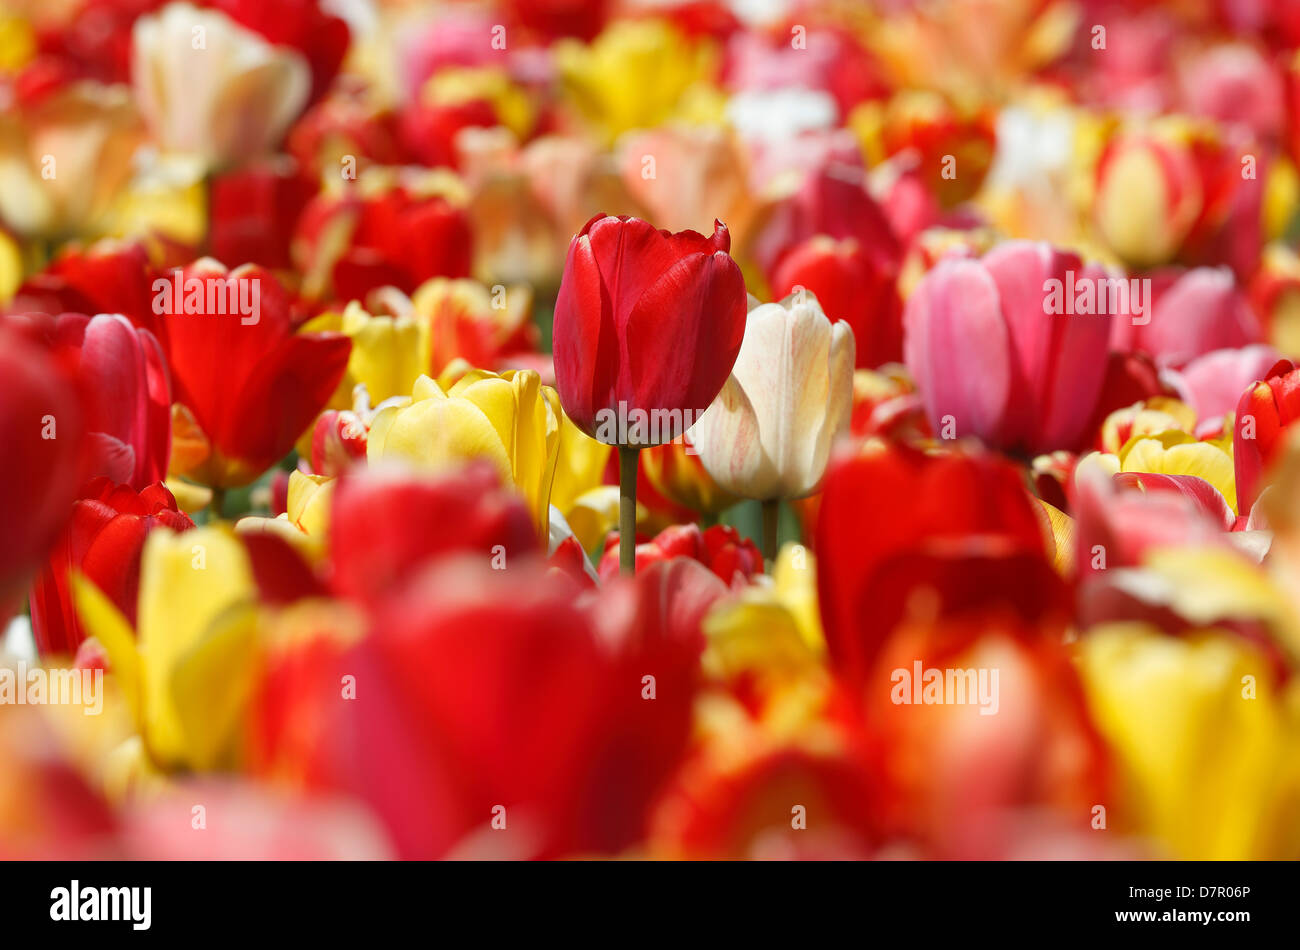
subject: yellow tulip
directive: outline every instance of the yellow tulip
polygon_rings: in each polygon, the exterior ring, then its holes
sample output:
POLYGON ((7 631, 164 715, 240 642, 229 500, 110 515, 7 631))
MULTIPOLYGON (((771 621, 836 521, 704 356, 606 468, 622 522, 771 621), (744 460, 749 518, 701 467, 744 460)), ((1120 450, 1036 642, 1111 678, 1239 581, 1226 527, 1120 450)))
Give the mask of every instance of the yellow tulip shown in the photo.
POLYGON ((1098 167, 1093 215, 1099 236, 1124 261, 1136 267, 1148 267, 1164 263, 1175 255, 1202 209, 1204 198, 1196 171, 1193 149, 1196 138, 1205 133, 1188 123, 1175 119, 1156 123, 1150 130, 1120 133, 1108 145, 1098 167))
POLYGON ((513 484, 531 508, 540 539, 548 536, 550 498, 559 450, 562 412, 554 389, 542 385, 535 371, 511 371, 499 375, 474 369, 445 391, 433 379, 422 375, 416 382, 409 404, 389 407, 377 413, 370 430, 367 454, 371 462, 396 456, 435 469, 483 458, 497 470, 504 484, 513 484))
POLYGON ((1221 442, 1199 441, 1185 432, 1168 431, 1158 434, 1133 436, 1119 451, 1120 472, 1197 476, 1203 479, 1216 488, 1236 515, 1237 507, 1234 465, 1229 442, 1226 450, 1221 442))
POLYGON ((603 133, 608 144, 621 134, 634 129, 654 128, 690 104, 692 90, 703 86, 716 69, 717 51, 712 43, 692 41, 663 20, 617 20, 589 45, 564 40, 555 47, 564 93, 590 123, 603 133))
POLYGON ((247 700, 253 686, 258 644, 256 590, 247 554, 230 527, 217 525, 177 534, 162 528, 151 532, 145 544, 141 566, 137 631, 133 632, 127 620, 95 586, 79 577, 73 578, 76 604, 89 633, 98 639, 108 654, 113 673, 132 710, 139 734, 152 762, 163 769, 213 770, 237 764, 247 700))
POLYGON ((1141 624, 1117 624, 1095 629, 1083 637, 1077 647, 1083 683, 1094 718, 1118 760, 1118 800, 1110 810, 1117 829, 1151 839, 1159 849, 1178 859, 1226 860, 1300 857, 1300 685, 1279 686, 1263 656, 1239 637, 1207 630, 1176 639, 1141 624))
POLYGON ((426 322, 411 315, 390 316, 369 314, 358 301, 352 301, 339 313, 323 313, 305 324, 302 332, 341 332, 353 341, 347 370, 330 404, 333 409, 352 409, 354 387, 360 383, 366 386, 370 404, 375 405, 387 399, 408 394, 419 376, 428 371, 429 338, 426 322))
POLYGON ((323 538, 327 532, 329 511, 337 479, 333 477, 307 474, 296 470, 290 474, 286 502, 286 519, 304 533, 314 538, 323 538))
POLYGON ((23 17, 0 11, 0 73, 16 73, 32 59, 37 50, 37 42, 34 30, 23 17))
POLYGON ((7 234, 0 232, 0 305, 7 304, 21 285, 24 274, 24 269, 21 245, 7 234))
POLYGON ((144 244, 155 264, 163 261, 174 243, 197 246, 205 240, 209 226, 208 187, 202 162, 186 156, 168 156, 158 158, 134 176, 123 189, 110 209, 104 225, 105 234, 115 237, 139 241, 144 244))

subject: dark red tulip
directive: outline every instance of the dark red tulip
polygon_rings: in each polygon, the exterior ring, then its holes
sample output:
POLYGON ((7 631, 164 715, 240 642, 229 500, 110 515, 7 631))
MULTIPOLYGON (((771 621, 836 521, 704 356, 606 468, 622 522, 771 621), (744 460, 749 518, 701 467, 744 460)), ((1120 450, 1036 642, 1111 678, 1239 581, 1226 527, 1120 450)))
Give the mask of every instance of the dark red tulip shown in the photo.
POLYGON ((7 620, 31 574, 45 556, 69 516, 69 508, 81 476, 83 422, 81 405, 73 384, 44 347, 23 338, 11 328, 0 326, 0 435, 0 444, 5 447, 6 463, 0 466, 0 521, 5 527, 5 541, 0 547, 0 620, 7 620))
POLYGON ((583 431, 608 443, 647 445, 670 441, 682 432, 685 412, 693 419, 710 405, 731 372, 743 337, 747 306, 746 288, 739 268, 729 255, 730 235, 719 221, 711 238, 692 231, 673 233, 657 230, 641 219, 600 215, 590 220, 570 246, 554 315, 553 343, 557 388, 565 411, 583 431), (659 413, 677 413, 641 437, 632 431, 626 439, 601 424, 609 420, 634 426, 636 413, 644 413, 648 426, 659 413))

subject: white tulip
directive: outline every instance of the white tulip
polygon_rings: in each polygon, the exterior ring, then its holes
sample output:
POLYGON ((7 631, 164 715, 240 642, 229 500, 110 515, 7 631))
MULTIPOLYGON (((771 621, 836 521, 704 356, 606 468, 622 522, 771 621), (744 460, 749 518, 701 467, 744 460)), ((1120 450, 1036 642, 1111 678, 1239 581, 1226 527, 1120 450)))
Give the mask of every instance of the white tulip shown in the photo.
POLYGON ((835 439, 847 429, 852 409, 855 342, 850 326, 842 320, 832 324, 814 295, 802 289, 779 303, 760 304, 750 311, 740 352, 726 385, 689 434, 707 471, 721 487, 735 494, 760 500, 793 499, 813 494, 820 486, 835 439))
POLYGON ((201 10, 187 3, 173 3, 135 23, 132 40, 132 77, 137 103, 160 148, 201 157, 209 171, 273 150, 308 100, 311 84, 310 68, 302 55, 292 49, 276 46, 217 11, 201 10))

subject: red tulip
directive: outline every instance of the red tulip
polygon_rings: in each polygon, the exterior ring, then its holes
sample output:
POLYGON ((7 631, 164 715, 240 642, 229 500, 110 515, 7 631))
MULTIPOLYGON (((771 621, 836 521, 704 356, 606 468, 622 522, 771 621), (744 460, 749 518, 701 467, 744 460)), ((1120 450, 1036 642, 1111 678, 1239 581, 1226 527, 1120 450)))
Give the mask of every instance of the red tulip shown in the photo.
POLYGON ((956 454, 929 456, 911 448, 895 447, 847 459, 833 466, 826 479, 816 530, 819 600, 832 665, 849 683, 860 684, 895 628, 910 618, 956 615, 975 610, 1001 609, 1035 623, 1046 617, 1069 614, 1069 592, 1046 559, 1043 530, 1018 469, 993 456, 956 454))
POLYGON ((441 562, 389 603, 369 635, 350 645, 329 637, 306 641, 272 658, 255 705, 252 765, 254 773, 293 780, 310 788, 348 793, 366 802, 387 827, 401 858, 477 856, 544 857, 618 852, 642 836, 649 806, 682 755, 689 735, 700 644, 698 627, 663 627, 650 608, 672 603, 661 584, 669 565, 647 572, 629 596, 628 624, 597 629, 593 613, 572 604, 568 584, 555 584, 539 565, 500 572, 480 562, 453 560, 441 562), (355 697, 339 699, 345 676, 355 677, 355 697), (654 699, 643 698, 652 684, 654 699))
POLYGON ((153 329, 150 285, 152 276, 148 255, 143 247, 137 244, 104 239, 86 248, 73 248, 62 253, 43 271, 29 278, 20 288, 6 310, 11 313, 38 312, 53 314, 71 312, 91 314, 110 313, 123 314, 138 326, 153 329))
POLYGON ((797 245, 783 257, 770 278, 773 299, 781 300, 801 287, 815 295, 829 319, 846 321, 852 329, 856 346, 856 365, 861 368, 872 368, 902 359, 902 305, 896 286, 897 264, 874 248, 864 246, 853 238, 838 241, 819 235, 797 245))
POLYGON ((1285 441, 1284 432, 1300 415, 1300 372, 1290 360, 1282 360, 1272 367, 1262 381, 1257 381, 1242 394, 1237 405, 1234 426, 1234 460, 1238 510, 1242 514, 1248 514, 1264 488, 1264 480, 1269 468, 1281 454, 1285 441))
POLYGON ((1181 368, 1195 358, 1216 350, 1238 348, 1263 341, 1263 331, 1244 293, 1238 288, 1231 272, 1225 268, 1196 268, 1185 272, 1167 271, 1153 276, 1147 323, 1139 323, 1129 319, 1115 319, 1111 329, 1111 348, 1123 352, 1141 352, 1150 355, 1160 367, 1181 368))
POLYGON ((472 259, 472 235, 465 209, 441 194, 420 195, 417 189, 399 185, 374 195, 359 197, 351 193, 318 195, 301 214, 294 243, 296 261, 307 276, 305 291, 318 298, 363 299, 372 289, 390 284, 409 294, 427 279, 438 276, 468 277, 472 259))
POLYGON ((1097 267, 1084 267, 1078 257, 1039 243, 1012 241, 998 246, 979 260, 946 258, 923 278, 908 301, 904 318, 904 354, 936 433, 945 438, 974 435, 999 448, 1025 450, 1033 454, 1081 447, 1105 378, 1112 311, 1109 291, 1104 309, 1098 302, 1104 275, 1097 267), (1089 309, 1074 310, 1084 286, 1093 291, 1093 303, 1089 309))
POLYGON ((90 456, 90 476, 102 476, 137 490, 166 478, 171 442, 171 387, 160 344, 150 331, 136 328, 122 315, 100 314, 92 318, 82 314, 66 313, 54 318, 34 314, 33 318, 56 354, 75 375, 81 388, 90 456))
POLYGON ((542 554, 527 508, 516 494, 503 489, 495 472, 488 465, 474 465, 434 477, 391 468, 360 469, 342 478, 333 495, 330 542, 334 571, 333 586, 339 593, 371 604, 378 601, 437 558, 476 551, 485 563, 508 569, 518 560, 542 554))
POLYGON ((748 252, 770 284, 775 282, 778 267, 784 257, 811 238, 822 235, 838 240, 853 239, 864 252, 869 254, 876 269, 895 275, 903 252, 883 210, 867 191, 865 176, 860 167, 829 161, 808 175, 796 193, 779 201, 760 217, 746 243, 748 252))
POLYGON ((178 511, 174 496, 160 481, 138 493, 127 486, 113 484, 109 479, 99 478, 88 487, 87 494, 72 505, 72 517, 33 588, 31 598, 32 631, 40 654, 74 653, 86 637, 75 610, 68 572, 76 569, 99 588, 135 626, 141 557, 147 534, 159 525, 178 532, 194 527, 190 517, 178 511))
POLYGON ((248 484, 284 456, 332 396, 345 370, 352 343, 339 334, 295 334, 291 321, 289 296, 272 274, 258 267, 242 267, 230 272, 206 259, 155 282, 157 317, 177 400, 188 409, 208 443, 208 455, 187 473, 214 488, 248 484))
POLYGON ((68 518, 69 507, 79 482, 82 445, 82 409, 73 384, 43 348, 20 337, 15 332, 0 325, 0 445, 5 446, 6 462, 0 468, 0 524, 5 525, 5 541, 0 547, 0 619, 7 619, 32 572, 44 557, 68 518))
POLYGON ((1016 856, 1015 848, 1052 833, 1095 834, 1090 824, 1094 804, 1110 801, 1110 768, 1105 744, 1091 720, 1077 672, 1060 641, 1060 628, 1045 628, 995 609, 933 619, 917 617, 896 631, 883 646, 859 695, 863 724, 875 769, 873 790, 880 803, 874 814, 888 840, 912 842, 924 857, 950 859, 996 859, 1016 856), (946 670, 974 673, 976 680, 967 687, 963 701, 924 702, 923 683, 934 671, 946 679, 946 670))
POLYGON ((508 0, 506 7, 517 21, 529 31, 535 32, 544 39, 555 39, 563 37, 573 37, 584 40, 591 40, 600 32, 607 18, 610 5, 609 0, 508 0))
POLYGON ((216 259, 236 264, 251 263, 274 269, 291 268, 290 245, 297 220, 316 190, 312 180, 300 174, 293 161, 272 163, 268 162, 216 175, 211 182, 211 218, 209 238, 210 252, 216 259))
POLYGON ((729 255, 730 237, 725 225, 717 221, 712 238, 690 231, 675 233, 659 231, 638 218, 603 216, 594 217, 571 242, 555 310, 553 340, 557 388, 565 411, 582 430, 603 441, 645 446, 670 441, 687 428, 682 421, 688 412, 692 420, 709 407, 727 379, 741 346, 747 310, 746 290, 740 270, 729 255), (638 411, 653 421, 662 413, 674 413, 645 434, 611 436, 607 421, 617 421, 634 427, 638 411))
MULTIPOLYGON (((741 537, 734 527, 723 525, 714 525, 702 531, 697 524, 670 525, 651 540, 636 546, 636 567, 638 572, 653 564, 682 557, 699 561, 725 583, 745 582, 755 575, 763 573, 763 556, 751 539, 741 537)), ((602 579, 609 580, 618 573, 618 532, 611 532, 598 571, 602 579)))

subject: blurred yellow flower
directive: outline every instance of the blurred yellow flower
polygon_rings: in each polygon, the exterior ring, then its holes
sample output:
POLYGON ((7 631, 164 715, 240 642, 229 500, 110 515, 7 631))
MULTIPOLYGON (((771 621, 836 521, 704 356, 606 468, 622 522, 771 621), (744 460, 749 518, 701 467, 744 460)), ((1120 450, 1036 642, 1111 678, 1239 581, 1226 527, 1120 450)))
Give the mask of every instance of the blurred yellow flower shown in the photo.
POLYGON ((1159 848, 1178 859, 1221 860, 1296 858, 1300 853, 1300 690, 1295 683, 1279 686, 1266 659, 1241 638, 1208 630, 1176 639, 1140 624, 1114 624, 1088 632, 1078 644, 1079 663, 1087 697, 1095 719, 1117 758, 1120 800, 1110 809, 1118 828, 1152 839, 1159 848))
POLYGON ((616 21, 588 45, 569 40, 557 44, 555 52, 564 93, 574 106, 611 143, 624 132, 657 126, 681 111, 698 113, 710 111, 699 101, 699 90, 716 69, 718 54, 712 43, 692 41, 668 23, 655 19, 616 21))
POLYGON ((548 537, 550 499, 560 445, 561 411, 557 395, 551 387, 541 385, 539 374, 533 371, 511 371, 499 375, 482 370, 472 370, 445 391, 433 379, 423 375, 416 381, 409 404, 389 407, 379 412, 371 425, 367 455, 371 461, 397 456, 437 469, 480 457, 494 466, 506 484, 513 484, 532 510, 540 538, 548 537))
POLYGON ((79 576, 73 580, 77 606, 89 634, 97 638, 108 654, 113 675, 127 699, 148 756, 159 768, 203 771, 231 767, 237 763, 243 728, 243 716, 253 683, 258 644, 256 590, 247 553, 229 526, 217 524, 178 534, 162 528, 149 533, 141 561, 138 629, 133 632, 127 620, 95 586, 79 576))
POLYGON ((407 315, 397 316, 371 315, 356 301, 351 301, 341 313, 329 312, 321 314, 304 325, 303 332, 341 332, 353 341, 347 369, 330 403, 331 408, 350 409, 353 405, 353 392, 357 384, 365 384, 371 405, 375 405, 389 398, 409 394, 416 380, 428 370, 428 334, 426 321, 407 315))

